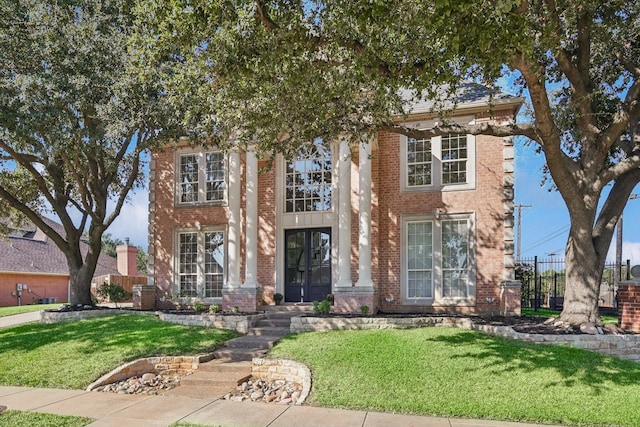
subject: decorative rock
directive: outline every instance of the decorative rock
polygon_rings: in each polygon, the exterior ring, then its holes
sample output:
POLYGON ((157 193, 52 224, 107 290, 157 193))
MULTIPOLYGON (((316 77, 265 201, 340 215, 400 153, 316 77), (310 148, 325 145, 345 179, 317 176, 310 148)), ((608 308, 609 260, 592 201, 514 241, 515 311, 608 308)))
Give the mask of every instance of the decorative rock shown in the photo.
POLYGON ((139 394, 156 395, 164 391, 172 389, 180 385, 180 377, 176 375, 158 375, 150 373, 146 373, 139 377, 135 376, 116 383, 106 385, 95 389, 95 391, 116 393, 119 394, 139 394))
POLYGON ((598 331, 596 327, 593 323, 589 322, 587 322, 580 325, 580 331, 584 333, 584 334, 597 335, 598 331))
POLYGON ((302 386, 296 383, 292 383, 281 380, 270 381, 257 379, 250 379, 238 385, 235 392, 229 393, 222 398, 226 400, 239 401, 248 399, 255 401, 261 401, 270 403, 295 404, 300 397, 302 392, 302 386))

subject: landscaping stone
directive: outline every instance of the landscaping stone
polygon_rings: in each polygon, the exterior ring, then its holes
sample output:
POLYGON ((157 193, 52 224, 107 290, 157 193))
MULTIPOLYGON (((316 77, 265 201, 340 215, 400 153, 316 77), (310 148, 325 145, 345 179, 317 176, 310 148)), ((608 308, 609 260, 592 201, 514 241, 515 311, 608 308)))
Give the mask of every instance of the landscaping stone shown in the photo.
POLYGON ((300 384, 283 380, 278 380, 270 381, 258 379, 252 377, 238 386, 236 390, 225 395, 222 399, 234 401, 242 401, 247 400, 281 404, 290 404, 295 405, 301 397, 303 388, 300 384))
POLYGON ((141 376, 135 376, 121 381, 95 388, 94 391, 103 392, 108 392, 120 394, 141 394, 156 395, 174 388, 180 385, 181 377, 178 375, 167 375, 146 373, 141 376))

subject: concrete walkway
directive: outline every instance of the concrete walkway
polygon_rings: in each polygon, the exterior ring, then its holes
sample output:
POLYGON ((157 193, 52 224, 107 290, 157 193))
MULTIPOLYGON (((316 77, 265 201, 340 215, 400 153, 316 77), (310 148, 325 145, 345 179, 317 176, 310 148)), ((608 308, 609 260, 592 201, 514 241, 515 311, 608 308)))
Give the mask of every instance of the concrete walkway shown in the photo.
POLYGON ((318 426, 337 427, 408 427, 412 426, 435 427, 518 427, 535 426, 531 424, 391 414, 367 411, 345 410, 308 406, 299 406, 246 402, 235 402, 218 399, 191 398, 182 396, 158 396, 125 395, 77 390, 45 389, 5 386, 0 386, 0 404, 14 410, 81 416, 96 419, 90 426, 97 427, 117 426, 144 427, 168 426, 179 421, 205 425, 237 427, 314 427, 318 426))
POLYGON ((40 321, 40 312, 38 311, 19 314, 8 316, 4 316, 0 317, 0 329, 7 327, 15 326, 27 323, 32 323, 40 321))

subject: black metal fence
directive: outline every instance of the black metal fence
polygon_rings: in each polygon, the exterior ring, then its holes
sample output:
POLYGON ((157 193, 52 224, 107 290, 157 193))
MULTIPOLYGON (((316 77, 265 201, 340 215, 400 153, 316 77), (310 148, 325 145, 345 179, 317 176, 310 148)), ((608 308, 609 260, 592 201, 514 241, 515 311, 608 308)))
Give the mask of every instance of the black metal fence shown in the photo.
MULTIPOLYGON (((552 258, 544 259, 534 258, 522 258, 516 262, 516 279, 522 282, 522 307, 538 308, 548 308, 556 310, 562 309, 564 298, 566 278, 565 260, 552 258)), ((599 303, 600 307, 613 309, 617 308, 616 294, 618 282, 615 278, 616 267, 615 263, 605 264, 600 290, 599 303)), ((627 260, 620 268, 622 277, 628 279, 628 274, 631 261, 627 260)))

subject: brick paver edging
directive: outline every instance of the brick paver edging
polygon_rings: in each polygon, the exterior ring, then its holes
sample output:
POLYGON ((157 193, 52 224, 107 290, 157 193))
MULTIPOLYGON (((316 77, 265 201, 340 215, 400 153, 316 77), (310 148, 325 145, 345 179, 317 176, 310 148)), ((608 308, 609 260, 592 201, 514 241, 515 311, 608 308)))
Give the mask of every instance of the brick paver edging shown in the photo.
POLYGON ((302 405, 310 393, 312 380, 309 368, 304 364, 290 360, 283 359, 252 358, 252 376, 264 380, 273 381, 282 380, 299 384, 303 387, 300 396, 295 405, 302 405))
POLYGON ((497 326, 476 324, 469 318, 427 317, 395 318, 353 317, 292 317, 290 329, 291 333, 302 332, 340 330, 348 329, 353 330, 398 329, 425 327, 455 327, 474 330, 493 335, 529 342, 571 346, 604 354, 634 361, 640 361, 640 335, 589 335, 585 334, 567 335, 551 335, 520 333, 515 331, 510 326, 497 326))

